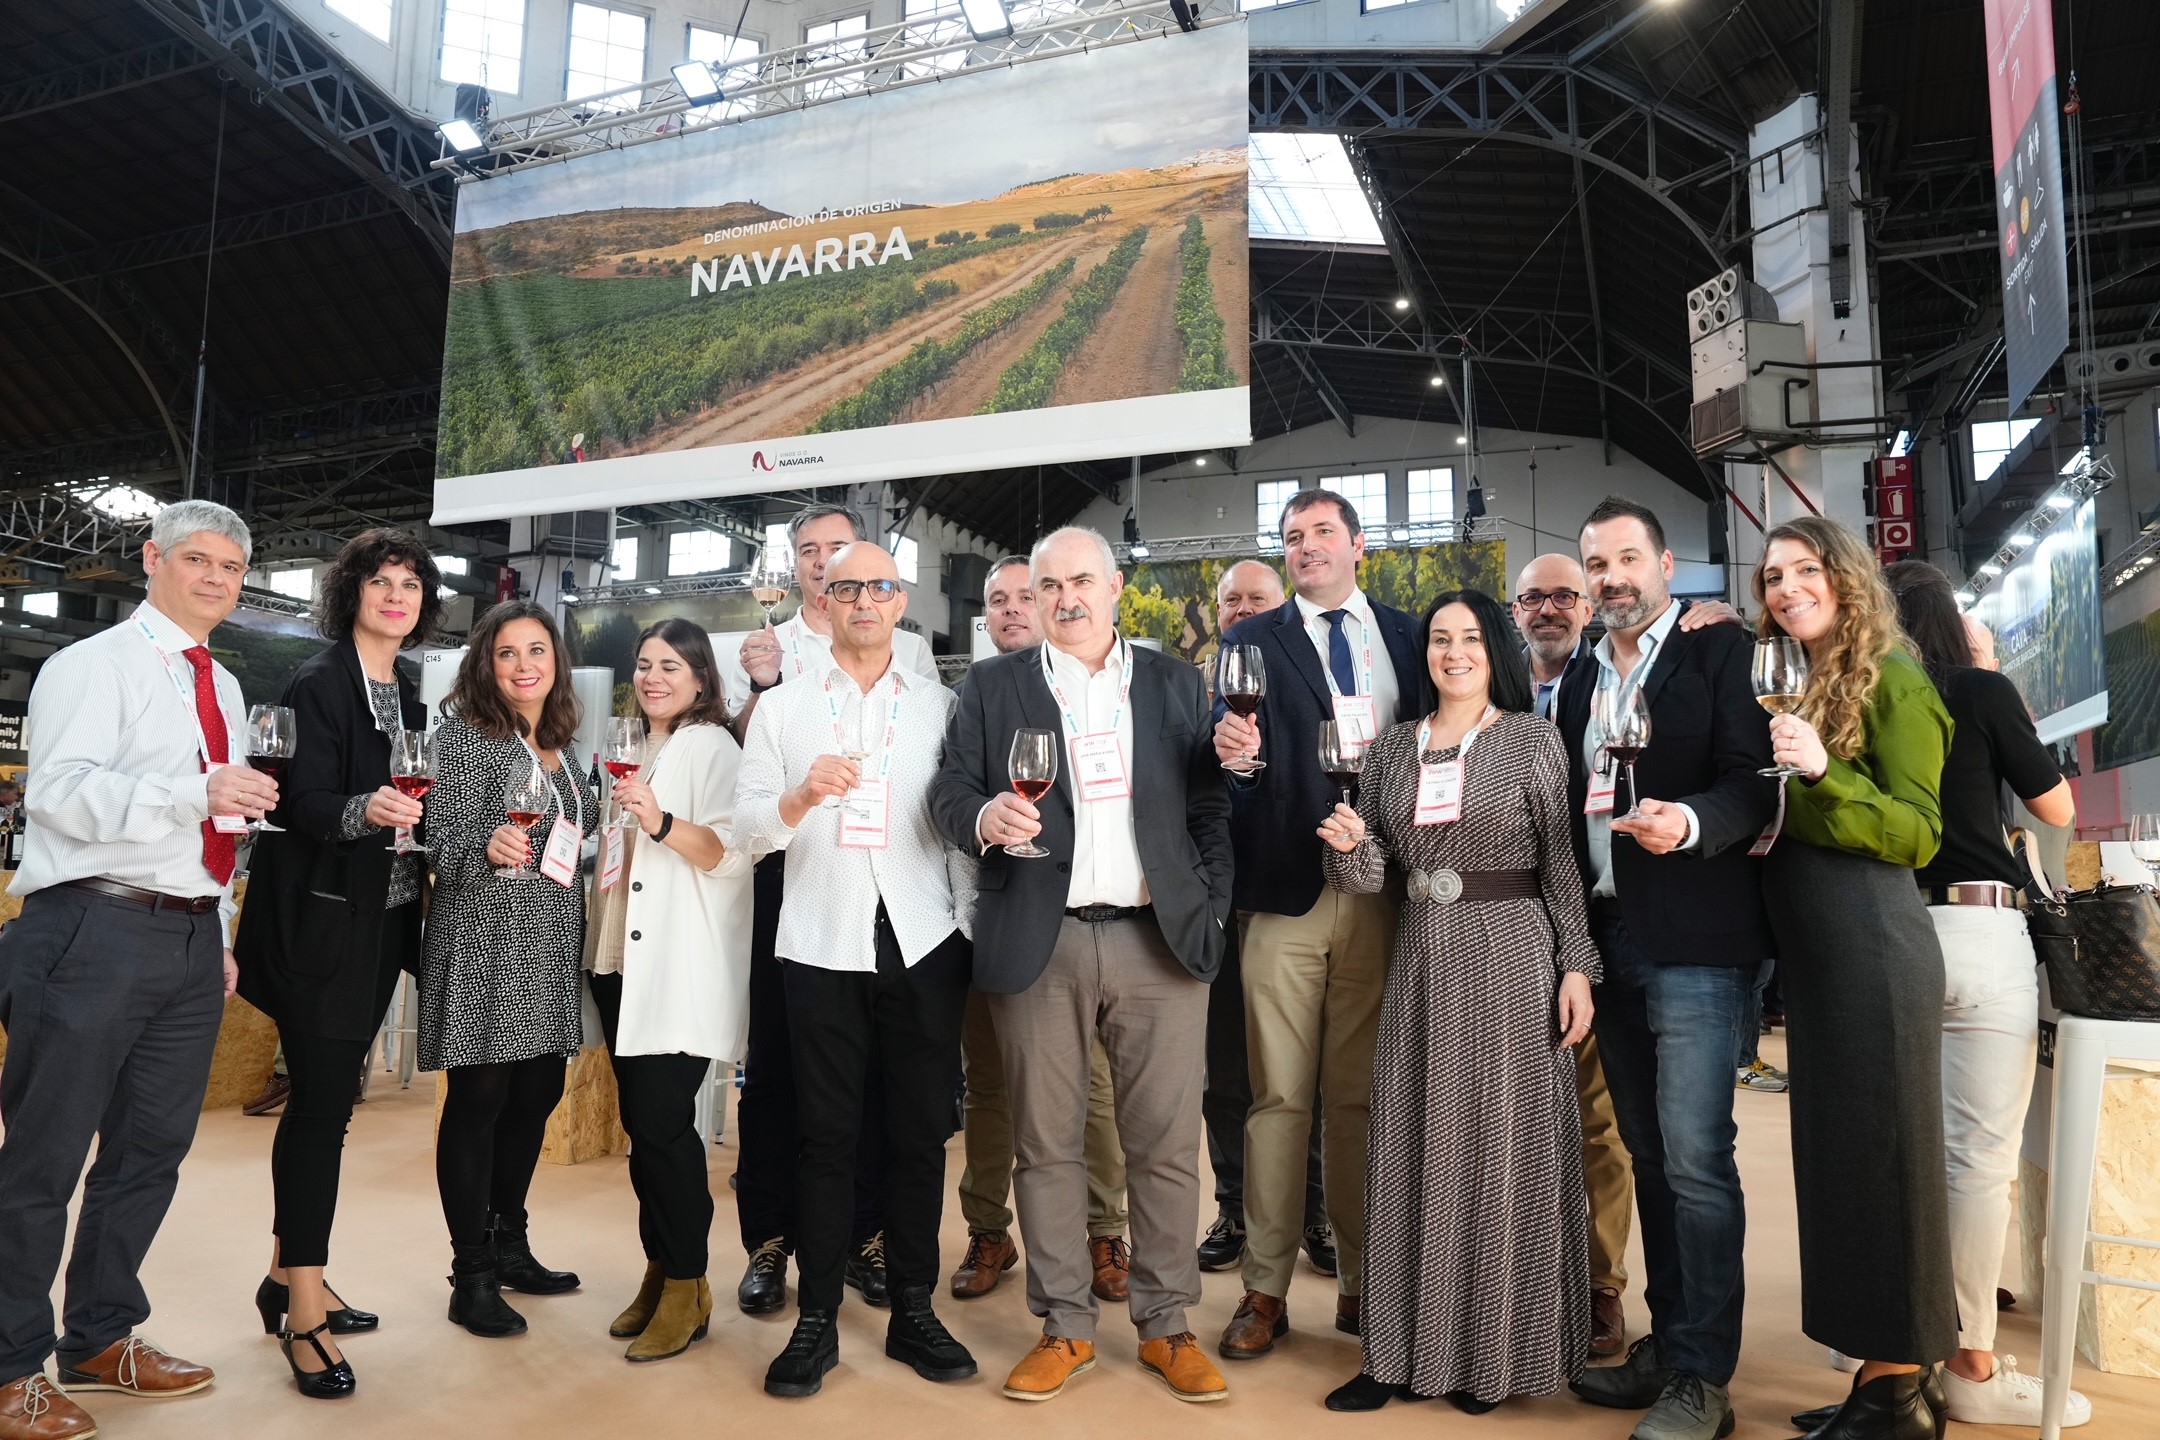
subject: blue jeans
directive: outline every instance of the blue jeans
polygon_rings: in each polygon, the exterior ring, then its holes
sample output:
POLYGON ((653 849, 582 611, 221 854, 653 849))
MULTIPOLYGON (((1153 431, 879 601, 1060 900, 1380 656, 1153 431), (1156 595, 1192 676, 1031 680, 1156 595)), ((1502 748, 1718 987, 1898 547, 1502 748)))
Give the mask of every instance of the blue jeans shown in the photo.
POLYGON ((1593 930, 1604 959, 1604 979, 1596 993, 1594 1026, 1620 1133, 1633 1159, 1635 1187, 1647 1272, 1645 1293, 1665 1365, 1719 1385, 1728 1384, 1735 1369, 1741 1338, 1745 1209, 1735 1158, 1734 1073, 1754 1011, 1755 964, 1735 968, 1657 964, 1635 946, 1613 908, 1600 903, 1593 911, 1593 930))

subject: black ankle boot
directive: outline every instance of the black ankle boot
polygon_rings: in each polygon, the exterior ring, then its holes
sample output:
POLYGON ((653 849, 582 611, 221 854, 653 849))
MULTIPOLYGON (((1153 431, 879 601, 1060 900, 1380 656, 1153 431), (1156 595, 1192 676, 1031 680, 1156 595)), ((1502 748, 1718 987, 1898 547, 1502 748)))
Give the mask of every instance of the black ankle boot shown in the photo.
POLYGON ((894 1293, 885 1349, 888 1357, 909 1365, 924 1379, 946 1383, 976 1375, 978 1366, 968 1351, 950 1333, 934 1313, 931 1286, 913 1284, 894 1293))
POLYGON ((536 1260, 529 1246, 526 1215, 522 1211, 512 1215, 490 1214, 489 1233, 501 1289, 542 1296, 576 1290, 581 1282, 575 1273, 549 1270, 536 1260))
POLYGON ((836 1366, 838 1354, 836 1312, 831 1310, 802 1310, 785 1350, 769 1365, 764 1382, 765 1393, 780 1397, 797 1398, 815 1395, 821 1389, 823 1376, 836 1366))
POLYGON ((523 1334, 527 1327, 525 1319, 505 1302, 501 1295, 496 1264, 491 1247, 484 1243, 477 1245, 454 1245, 453 1274, 448 1278, 453 1288, 447 1318, 483 1338, 499 1338, 523 1334))
POLYGON ((1927 1370, 1920 1371, 1882 1376, 1864 1385, 1857 1383, 1829 1420, 1809 1433, 1810 1440, 1935 1440, 1939 1421, 1922 1393, 1927 1370))
MULTIPOLYGON (((1937 1440, 1942 1436, 1947 1420, 1947 1396, 1942 1374, 1943 1367, 1939 1364, 1925 1367, 1921 1387, 1922 1397, 1935 1417, 1937 1440)), ((1833 1404, 1789 1416, 1791 1423, 1805 1435, 1819 1429, 1835 1416, 1841 1406, 1833 1404)))

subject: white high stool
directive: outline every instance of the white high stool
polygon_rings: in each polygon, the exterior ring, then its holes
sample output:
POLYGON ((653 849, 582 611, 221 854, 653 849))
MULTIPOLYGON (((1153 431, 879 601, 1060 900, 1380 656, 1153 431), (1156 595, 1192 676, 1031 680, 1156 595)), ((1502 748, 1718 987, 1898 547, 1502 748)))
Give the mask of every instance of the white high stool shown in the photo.
POLYGON ((2043 1394, 2041 1440, 2059 1440, 2071 1386, 2081 1285, 2085 1283, 2118 1285, 2160 1292, 2160 1282, 2106 1275, 2086 1268, 2086 1244, 2090 1241, 2160 1250, 2160 1239, 2093 1234, 2089 1229, 2098 1125, 2106 1068, 2110 1059, 2160 1060, 2160 1023, 2109 1021, 2063 1013, 2057 1022, 2053 1060, 2049 1189, 2042 1316, 2043 1394))

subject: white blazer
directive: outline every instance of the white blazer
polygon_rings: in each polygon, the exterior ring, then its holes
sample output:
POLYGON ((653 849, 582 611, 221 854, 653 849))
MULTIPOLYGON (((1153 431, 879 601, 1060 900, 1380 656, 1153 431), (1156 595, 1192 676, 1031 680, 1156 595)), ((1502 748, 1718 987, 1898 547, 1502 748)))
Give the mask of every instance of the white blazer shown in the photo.
POLYGON ((722 862, 712 871, 699 871, 674 850, 639 836, 630 870, 622 970, 622 999, 616 1053, 622 1055, 685 1053, 731 1063, 744 1058, 752 921, 753 856, 733 843, 734 798, 742 751, 724 727, 698 723, 676 731, 645 776, 661 809, 681 822, 711 826, 727 848, 722 862))

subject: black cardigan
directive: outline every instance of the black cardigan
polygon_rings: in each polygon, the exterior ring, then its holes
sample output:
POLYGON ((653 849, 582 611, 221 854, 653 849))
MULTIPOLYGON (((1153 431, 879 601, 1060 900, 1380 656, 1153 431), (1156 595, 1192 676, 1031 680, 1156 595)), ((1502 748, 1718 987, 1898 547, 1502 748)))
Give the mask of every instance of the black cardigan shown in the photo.
MULTIPOLYGON (((300 666, 282 700, 296 713, 297 743, 272 820, 287 829, 257 836, 235 949, 241 995, 281 1024, 303 1033, 357 1041, 373 1036, 382 1021, 376 1008, 391 857, 391 832, 375 829, 350 842, 337 839, 347 802, 356 794, 371 793, 389 782, 389 740, 379 730, 365 691, 365 679, 354 645, 341 641, 300 666)), ((418 971, 420 905, 403 906, 406 934, 389 938, 406 969, 418 971)), ((403 670, 397 676, 405 728, 425 729, 426 712, 403 670)))

